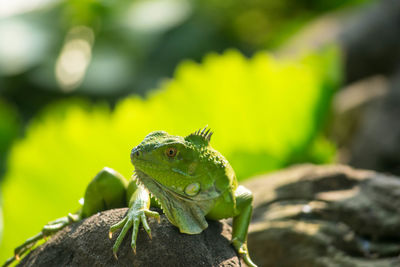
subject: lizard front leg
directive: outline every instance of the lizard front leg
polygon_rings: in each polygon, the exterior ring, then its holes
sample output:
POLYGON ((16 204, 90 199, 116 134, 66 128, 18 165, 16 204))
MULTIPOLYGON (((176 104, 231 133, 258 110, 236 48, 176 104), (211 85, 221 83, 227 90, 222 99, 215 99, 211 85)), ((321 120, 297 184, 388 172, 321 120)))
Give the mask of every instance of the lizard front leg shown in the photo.
POLYGON ((238 215, 233 218, 232 243, 236 250, 243 259, 248 266, 253 267, 257 267, 250 258, 247 246, 247 236, 249 224, 251 219, 252 211, 252 202, 253 198, 252 193, 248 189, 243 186, 239 186, 235 191, 236 205, 238 215))
POLYGON ((151 239, 151 230, 147 222, 146 216, 153 217, 159 221, 160 217, 158 213, 153 211, 149 211, 150 205, 150 197, 148 191, 141 185, 137 185, 133 179, 129 185, 127 190, 129 201, 129 209, 127 214, 121 221, 114 225, 110 227, 109 237, 112 238, 112 233, 121 228, 123 228, 117 238, 113 247, 113 254, 117 260, 117 253, 120 246, 129 229, 132 228, 132 233, 131 246, 134 253, 136 253, 136 241, 140 222, 142 222, 143 226, 145 230, 151 239))
POLYGON ((78 214, 72 214, 70 213, 66 216, 58 219, 54 221, 48 223, 43 227, 41 232, 34 236, 28 239, 21 245, 14 249, 14 256, 10 258, 2 265, 3 267, 7 266, 16 260, 20 260, 29 250, 35 246, 37 242, 50 236, 57 232, 66 226, 80 219, 78 214))

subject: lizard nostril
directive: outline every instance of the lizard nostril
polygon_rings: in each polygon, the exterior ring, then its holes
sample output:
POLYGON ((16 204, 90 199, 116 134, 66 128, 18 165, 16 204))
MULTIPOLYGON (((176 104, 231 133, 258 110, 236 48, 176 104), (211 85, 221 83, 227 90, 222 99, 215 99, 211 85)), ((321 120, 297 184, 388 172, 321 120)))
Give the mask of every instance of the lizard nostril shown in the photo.
POLYGON ((138 150, 136 153, 136 156, 140 156, 140 152, 138 150))

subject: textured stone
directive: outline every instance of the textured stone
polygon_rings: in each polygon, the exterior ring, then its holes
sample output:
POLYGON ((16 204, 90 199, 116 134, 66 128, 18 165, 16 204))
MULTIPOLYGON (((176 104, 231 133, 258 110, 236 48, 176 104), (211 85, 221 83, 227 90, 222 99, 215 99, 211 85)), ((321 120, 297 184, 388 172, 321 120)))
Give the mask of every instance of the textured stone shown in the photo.
POLYGON ((244 185, 254 192, 254 211, 248 239, 252 259, 261 266, 305 266, 400 266, 400 217, 400 178, 371 171, 357 170, 342 165, 326 166, 301 165, 273 174, 249 180, 244 185))
POLYGON ((130 229, 118 252, 118 260, 115 259, 111 250, 118 233, 117 231, 111 240, 108 237, 109 226, 119 221, 127 211, 127 209, 116 209, 99 213, 84 220, 71 225, 54 235, 50 240, 34 250, 22 260, 18 266, 149 266, 242 266, 233 248, 230 244, 231 228, 226 222, 209 221, 209 227, 200 234, 196 235, 181 234, 177 228, 170 224, 164 215, 161 216, 161 223, 159 224, 153 219, 149 218, 149 224, 152 230, 152 240, 141 226, 138 235, 136 256, 132 251, 130 244, 132 232, 130 229))

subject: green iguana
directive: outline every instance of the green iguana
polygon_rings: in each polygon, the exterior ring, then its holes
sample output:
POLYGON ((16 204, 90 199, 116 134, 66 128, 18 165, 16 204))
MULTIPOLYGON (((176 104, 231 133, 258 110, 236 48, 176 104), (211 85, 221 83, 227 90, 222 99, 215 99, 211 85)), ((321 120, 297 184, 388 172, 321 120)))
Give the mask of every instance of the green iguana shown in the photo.
POLYGON ((212 133, 207 127, 185 137, 174 136, 162 131, 157 131, 149 133, 140 144, 132 149, 131 160, 135 168, 135 173, 132 180, 128 183, 120 174, 109 168, 104 168, 89 184, 85 193, 83 206, 76 214, 72 214, 49 223, 45 225, 39 234, 27 240, 22 245, 15 249, 15 255, 4 264, 7 265, 24 254, 40 240, 55 233, 67 225, 102 211, 109 209, 128 206, 129 210, 124 218, 116 224, 110 227, 110 239, 115 231, 122 228, 112 249, 115 257, 122 241, 131 227, 133 231, 131 245, 134 252, 136 247, 136 239, 140 222, 151 238, 151 230, 147 222, 147 217, 160 218, 158 213, 150 210, 150 206, 161 207, 169 221, 179 229, 181 233, 192 234, 198 234, 208 227, 206 219, 216 220, 233 217, 232 245, 249 266, 256 266, 250 259, 247 247, 247 234, 252 212, 252 193, 243 186, 238 186, 235 174, 231 166, 225 158, 209 144, 212 133))

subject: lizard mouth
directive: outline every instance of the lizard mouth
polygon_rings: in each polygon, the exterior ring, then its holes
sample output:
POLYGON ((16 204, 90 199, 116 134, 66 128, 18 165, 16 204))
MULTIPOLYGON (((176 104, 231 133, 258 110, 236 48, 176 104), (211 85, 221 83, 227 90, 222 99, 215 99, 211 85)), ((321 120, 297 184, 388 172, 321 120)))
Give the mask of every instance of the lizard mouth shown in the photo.
POLYGON ((139 183, 143 185, 158 201, 164 213, 172 224, 178 227, 182 233, 193 234, 197 234, 204 230, 208 225, 205 219, 205 216, 212 207, 214 203, 214 199, 207 199, 199 201, 181 195, 162 185, 153 179, 148 175, 139 169, 135 169, 135 175, 139 183))

